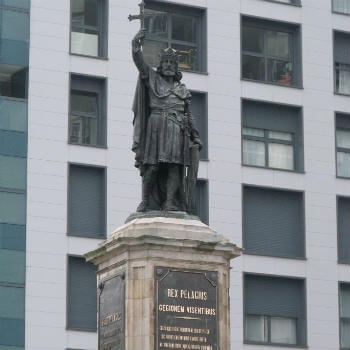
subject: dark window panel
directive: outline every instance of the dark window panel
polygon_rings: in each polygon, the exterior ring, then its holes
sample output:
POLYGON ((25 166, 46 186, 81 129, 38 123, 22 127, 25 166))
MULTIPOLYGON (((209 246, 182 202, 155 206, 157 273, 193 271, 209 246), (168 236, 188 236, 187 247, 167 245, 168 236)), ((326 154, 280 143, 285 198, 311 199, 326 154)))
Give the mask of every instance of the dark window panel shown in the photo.
POLYGON ((68 235, 87 237, 104 238, 106 233, 105 200, 106 196, 105 169, 101 168, 88 167, 75 165, 70 165, 69 176, 68 220, 68 235))
POLYGON ((200 217, 201 221, 206 224, 209 225, 209 198, 208 181, 200 179, 198 181, 197 179, 196 190, 196 198, 195 209, 196 215, 200 217))
POLYGON ((96 330, 97 324, 97 302, 96 267, 92 263, 88 263, 82 258, 69 256, 68 261, 68 281, 67 320, 67 328, 81 330, 96 330))
POLYGON ((343 197, 339 197, 338 200, 338 259, 341 264, 342 263, 350 264, 350 198, 343 197))
POLYGON ((207 99, 207 95, 204 93, 196 92, 192 91, 191 93, 192 97, 192 101, 190 109, 194 119, 195 125, 199 133, 201 140, 203 143, 203 147, 200 152, 200 160, 208 160, 208 122, 207 99))
POLYGON ((303 197, 301 193, 267 189, 245 186, 243 194, 243 236, 244 248, 246 253, 270 256, 303 258, 305 255, 305 240, 304 217, 303 197))

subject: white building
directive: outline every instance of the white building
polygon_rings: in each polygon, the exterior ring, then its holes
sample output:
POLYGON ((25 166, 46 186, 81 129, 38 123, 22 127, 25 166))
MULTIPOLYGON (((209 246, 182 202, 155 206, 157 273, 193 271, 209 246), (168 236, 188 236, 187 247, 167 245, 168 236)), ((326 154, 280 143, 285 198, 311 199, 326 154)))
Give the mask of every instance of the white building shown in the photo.
MULTIPOLYGON (((147 0, 148 38, 145 54, 152 64, 156 49, 170 45, 180 51, 184 82, 194 93, 194 109, 201 112, 199 126, 207 146, 200 163, 202 217, 209 218, 209 225, 246 251, 233 261, 231 277, 231 349, 275 349, 307 347, 311 350, 350 349, 350 0, 306 0, 189 0, 175 1, 147 0), (208 197, 208 209, 203 205, 208 197)), ((1 42, 0 73, 0 146, 0 350, 97 349, 94 296, 90 289, 93 269, 83 263, 82 255, 91 250, 109 233, 122 224, 141 199, 141 183, 131 150, 133 114, 131 110, 138 72, 131 59, 131 40, 140 27, 138 21, 129 22, 127 16, 138 12, 138 0, 30 0, 4 0, 0 0, 0 38, 1 42), (29 61, 18 62, 28 52, 29 61), (25 148, 26 132, 28 139, 27 154, 25 148)))

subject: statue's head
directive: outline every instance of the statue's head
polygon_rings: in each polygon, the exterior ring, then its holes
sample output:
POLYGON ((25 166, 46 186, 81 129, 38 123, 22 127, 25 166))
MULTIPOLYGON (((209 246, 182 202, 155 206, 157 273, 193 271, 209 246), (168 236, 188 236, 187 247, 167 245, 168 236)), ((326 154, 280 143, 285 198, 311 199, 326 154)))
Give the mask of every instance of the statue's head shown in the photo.
POLYGON ((171 48, 167 48, 167 49, 162 50, 160 54, 160 62, 157 70, 161 75, 166 76, 173 76, 176 81, 180 81, 182 77, 182 75, 178 68, 179 56, 178 58, 177 51, 171 48))

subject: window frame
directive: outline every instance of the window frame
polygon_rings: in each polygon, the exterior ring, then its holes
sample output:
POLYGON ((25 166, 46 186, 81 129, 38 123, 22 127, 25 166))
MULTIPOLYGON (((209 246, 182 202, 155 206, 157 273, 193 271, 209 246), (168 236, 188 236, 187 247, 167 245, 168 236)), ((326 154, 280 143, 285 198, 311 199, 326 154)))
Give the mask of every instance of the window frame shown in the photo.
POLYGON ((68 120, 68 134, 67 136, 69 145, 78 146, 97 148, 107 149, 107 133, 108 121, 107 110, 108 100, 107 102, 108 94, 108 81, 106 77, 88 75, 76 73, 70 73, 68 99, 69 103, 68 120), (97 120, 96 140, 97 140, 96 144, 92 144, 73 142, 71 141, 72 123, 72 118, 74 116, 82 118, 93 118, 97 120), (82 112, 72 111, 71 105, 72 101, 72 91, 74 91, 85 94, 97 94, 97 115, 95 116, 92 114, 82 112), (95 85, 101 84, 101 89, 92 89, 84 86, 84 89, 80 88, 73 88, 72 83, 74 78, 90 80, 95 85))
POLYGON ((198 52, 198 69, 195 70, 191 69, 181 69, 185 72, 204 74, 207 74, 207 13, 206 8, 198 6, 193 6, 181 4, 182 5, 159 2, 159 0, 146 0, 146 9, 164 12, 166 11, 168 28, 167 38, 148 37, 147 32, 145 42, 148 40, 157 42, 166 43, 167 47, 172 47, 172 44, 187 46, 193 48, 197 48, 198 52), (198 25, 198 29, 196 35, 196 42, 192 44, 190 42, 173 39, 171 38, 172 32, 172 15, 178 15, 191 16, 196 18, 198 25))
POLYGON ((102 166, 91 164, 80 163, 74 162, 68 162, 67 165, 67 200, 66 198, 67 207, 66 234, 68 237, 87 238, 92 239, 103 240, 107 238, 107 166, 102 166), (75 166, 89 168, 102 169, 104 173, 103 177, 104 185, 104 208, 103 223, 105 230, 104 234, 100 236, 95 235, 89 235, 85 234, 84 236, 71 233, 69 229, 70 225, 70 218, 69 213, 70 207, 69 203, 70 195, 70 172, 71 166, 75 166))
POLYGON ((332 13, 337 14, 348 16, 350 16, 350 12, 348 13, 341 12, 334 10, 334 5, 335 7, 334 3, 335 5, 335 0, 332 0, 332 13))
POLYGON ((341 324, 343 320, 350 322, 350 317, 341 317, 341 312, 340 314, 341 308, 341 288, 344 287, 349 289, 350 292, 350 282, 340 281, 338 283, 338 299, 339 317, 339 348, 342 350, 349 350, 350 348, 350 347, 342 347, 341 344, 342 339, 341 328, 341 324))
POLYGON ((282 1, 278 0, 265 0, 263 1, 271 2, 279 4, 293 6, 298 7, 302 7, 301 0, 291 0, 292 2, 290 3, 286 3, 282 1))
POLYGON ((241 45, 240 49, 241 51, 240 59, 241 63, 241 80, 285 87, 301 89, 303 88, 302 69, 302 29, 300 24, 296 23, 275 20, 249 15, 241 15, 241 37, 240 35, 241 45), (268 56, 266 53, 266 34, 268 31, 273 32, 279 32, 291 34, 291 39, 289 44, 290 56, 293 69, 292 80, 290 85, 269 81, 267 79, 268 69, 267 71, 268 60, 285 61, 290 62, 276 56, 268 56), (253 28, 263 31, 263 53, 261 54, 254 52, 243 50, 243 33, 244 27, 253 28), (243 76, 243 56, 256 57, 264 59, 264 80, 258 80, 247 78, 243 76))
POLYGON ((246 127, 242 124, 242 165, 246 166, 250 166, 278 170, 283 170, 292 172, 296 172, 296 160, 295 153, 296 155, 295 137, 294 133, 290 132, 273 130, 257 128, 250 127, 246 127), (269 143, 292 146, 293 152, 293 169, 278 168, 269 166, 270 155, 269 152, 269 143), (243 149, 244 140, 256 141, 264 143, 265 155, 265 165, 261 166, 253 164, 245 164, 244 161, 244 147, 243 149), (281 132, 290 134, 292 138, 292 141, 283 140, 279 139, 273 139, 269 137, 269 132, 281 132), (244 135, 244 128, 260 130, 264 132, 264 137, 255 136, 249 135, 244 135))
POLYGON ((337 91, 337 73, 339 70, 337 66, 338 65, 342 65, 347 66, 346 72, 347 71, 349 71, 349 86, 350 84, 350 61, 349 63, 339 62, 336 61, 336 37, 337 33, 345 35, 347 35, 349 40, 349 47, 350 45, 350 32, 342 30, 333 29, 333 37, 332 35, 333 41, 333 82, 334 94, 346 97, 350 97, 350 93, 348 93, 348 94, 337 91))
POLYGON ((336 178, 348 180, 350 179, 350 177, 342 176, 338 174, 338 152, 350 153, 350 148, 345 148, 339 147, 338 149, 337 142, 337 131, 339 130, 343 130, 350 131, 350 113, 338 112, 336 111, 334 115, 335 117, 334 125, 335 125, 334 129, 335 141, 335 162, 336 178), (340 117, 344 116, 349 119, 349 127, 339 127, 337 126, 338 124, 337 120, 338 116, 340 117))
MULTIPOLYGON (((307 282, 306 278, 299 277, 287 275, 271 274, 261 273, 243 272, 242 276, 243 280, 242 286, 243 288, 243 344, 252 345, 260 345, 275 346, 293 348, 308 348, 307 306, 307 282), (303 300, 304 304, 305 324, 305 344, 300 344, 301 332, 302 331, 298 323, 298 318, 296 318, 296 331, 297 343, 295 344, 278 343, 250 341, 245 338, 246 326, 246 315, 253 315, 253 314, 246 314, 246 276, 251 276, 272 278, 276 279, 280 278, 294 280, 303 282, 303 300)), ((268 319, 268 339, 271 339, 271 323, 268 319)), ((254 314, 253 316, 258 316, 271 317, 286 317, 284 316, 270 316, 254 314)), ((346 348, 341 350, 347 350, 346 348)))
POLYGON ((108 0, 97 0, 97 7, 98 11, 97 18, 98 24, 96 30, 94 26, 82 25, 73 25, 73 10, 72 1, 75 0, 70 0, 70 25, 69 48, 69 54, 72 55, 85 57, 106 60, 108 59, 108 24, 109 4, 108 0), (97 56, 80 53, 72 52, 72 33, 74 32, 74 28, 82 29, 83 31, 80 33, 85 33, 86 30, 95 31, 98 35, 98 54, 97 56))

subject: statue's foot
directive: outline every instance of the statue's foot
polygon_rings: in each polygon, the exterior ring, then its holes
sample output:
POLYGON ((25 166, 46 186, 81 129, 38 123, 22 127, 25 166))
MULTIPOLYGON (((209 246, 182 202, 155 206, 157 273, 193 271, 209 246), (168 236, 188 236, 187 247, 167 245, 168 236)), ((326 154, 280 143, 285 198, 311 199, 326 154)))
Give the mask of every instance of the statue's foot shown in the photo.
POLYGON ((167 200, 165 204, 164 209, 166 211, 177 211, 179 210, 178 206, 176 206, 172 200, 167 200))
POLYGON ((137 208, 137 212, 145 212, 147 208, 148 204, 148 202, 146 200, 142 200, 138 206, 137 208))

